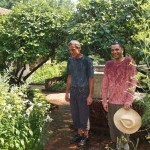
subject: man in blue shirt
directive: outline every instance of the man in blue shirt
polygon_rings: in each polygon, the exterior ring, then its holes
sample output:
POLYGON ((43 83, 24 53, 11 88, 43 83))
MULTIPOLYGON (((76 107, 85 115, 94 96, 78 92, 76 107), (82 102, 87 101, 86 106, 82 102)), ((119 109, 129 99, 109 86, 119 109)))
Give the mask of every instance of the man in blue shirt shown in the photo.
POLYGON ((83 146, 87 143, 88 139, 88 135, 90 127, 89 116, 89 106, 92 102, 94 82, 94 75, 93 64, 90 58, 81 54, 81 46, 78 40, 71 40, 68 45, 70 54, 72 56, 68 59, 67 70, 67 74, 68 74, 66 91, 65 100, 69 102, 70 102, 71 112, 74 126, 77 130, 77 133, 72 139, 70 144, 79 142, 79 146, 83 146))

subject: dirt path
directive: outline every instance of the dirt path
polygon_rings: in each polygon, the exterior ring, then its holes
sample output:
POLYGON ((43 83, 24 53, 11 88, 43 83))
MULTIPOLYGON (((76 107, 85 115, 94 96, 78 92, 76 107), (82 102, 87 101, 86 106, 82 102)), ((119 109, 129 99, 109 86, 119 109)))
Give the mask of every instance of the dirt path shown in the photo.
POLYGON ((107 143, 109 142, 109 138, 102 135, 94 135, 94 133, 90 133, 90 140, 87 146, 88 147, 81 148, 74 144, 70 145, 69 142, 72 136, 76 133, 72 127, 72 122, 71 118, 70 109, 69 103, 65 102, 64 99, 64 93, 57 93, 53 94, 47 94, 47 100, 51 103, 58 105, 57 109, 52 111, 51 115, 52 119, 55 119, 48 125, 47 130, 51 133, 52 131, 52 134, 44 150, 81 150, 79 149, 86 150, 100 150, 100 146, 101 147, 107 143))
MULTIPOLYGON (((71 118, 70 109, 69 103, 65 102, 64 98, 66 94, 62 93, 45 93, 46 95, 47 100, 55 106, 55 109, 51 111, 51 115, 50 115, 53 120, 53 121, 48 124, 47 125, 47 136, 48 134, 46 145, 44 149, 45 150, 104 150, 105 145, 109 144, 110 142, 110 141, 109 137, 104 135, 105 134, 90 132, 90 139, 89 144, 85 147, 81 148, 76 145, 70 145, 69 142, 73 135, 76 133, 72 127, 72 122, 71 118)), ((150 144, 146 143, 141 143, 138 149, 139 150, 150 150, 150 144)), ((43 87, 38 88, 41 90, 43 87)), ((35 85, 33 88, 37 88, 35 85)))

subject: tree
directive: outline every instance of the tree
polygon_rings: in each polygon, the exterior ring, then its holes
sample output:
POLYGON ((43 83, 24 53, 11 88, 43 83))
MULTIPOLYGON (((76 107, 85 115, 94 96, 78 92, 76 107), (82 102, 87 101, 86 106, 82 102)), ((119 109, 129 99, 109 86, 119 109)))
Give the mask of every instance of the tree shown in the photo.
POLYGON ((141 62, 141 63, 146 64, 147 64, 147 67, 150 68, 150 50, 149 52, 150 44, 150 1, 146 1, 148 2, 142 5, 140 5, 140 10, 139 10, 141 15, 140 16, 140 23, 138 24, 134 24, 134 28, 138 31, 137 34, 133 35, 132 38, 133 39, 135 43, 138 43, 134 46, 136 58, 137 56, 141 62))
POLYGON ((110 1, 102 0, 92 0, 87 2, 84 0, 80 0, 76 10, 74 14, 70 20, 69 28, 70 28, 68 39, 68 41, 71 39, 77 39, 83 43, 83 49, 85 54, 88 54, 99 55, 106 60, 110 59, 110 53, 109 49, 112 42, 115 41, 119 41, 125 46, 126 52, 127 55, 131 55, 134 54, 134 50, 133 45, 135 44, 133 39, 131 37, 138 32, 137 31, 137 30, 134 26, 135 22, 136 24, 140 23, 140 5, 144 3, 144 1, 131 0, 108 0, 110 1))
MULTIPOLYGON (((139 58, 141 64, 147 65, 146 66, 146 68, 139 71, 141 71, 142 72, 138 73, 137 77, 139 80, 141 84, 142 81, 143 85, 139 85, 139 86, 146 95, 144 98, 139 101, 139 102, 143 109, 142 120, 142 126, 146 128, 145 130, 147 134, 148 132, 149 134, 150 114, 150 1, 148 0, 147 0, 145 4, 140 5, 140 21, 142 21, 138 24, 134 24, 134 26, 138 32, 136 33, 138 34, 133 35, 132 38, 136 44, 134 47, 136 56, 139 58), (143 86, 144 84, 144 88, 143 86)), ((146 136, 146 137, 149 143, 150 139, 150 135, 146 136)))
MULTIPOLYGON (((18 2, 23 1, 21 0, 1 0, 0 3, 0 7, 4 7, 5 8, 10 9, 18 3, 18 2)), ((24 1, 26 0, 23 0, 24 1)))
POLYGON ((66 27, 67 20, 69 19, 70 13, 69 13, 60 7, 56 9, 57 8, 50 7, 46 1, 47 0, 33 0, 25 3, 21 3, 16 6, 13 10, 11 14, 0 20, 0 32, 1 30, 0 39, 1 44, 0 49, 0 54, 4 56, 3 64, 7 65, 10 63, 15 65, 15 70, 14 68, 13 75, 16 83, 19 84, 21 81, 23 72, 26 68, 26 64, 30 63, 34 63, 38 58, 42 58, 43 61, 38 64, 32 71, 23 78, 23 82, 36 70, 51 57, 52 58, 54 57, 56 48, 57 48, 64 43, 66 38, 68 34, 66 27), (17 77, 18 73, 22 69, 19 77, 17 77))

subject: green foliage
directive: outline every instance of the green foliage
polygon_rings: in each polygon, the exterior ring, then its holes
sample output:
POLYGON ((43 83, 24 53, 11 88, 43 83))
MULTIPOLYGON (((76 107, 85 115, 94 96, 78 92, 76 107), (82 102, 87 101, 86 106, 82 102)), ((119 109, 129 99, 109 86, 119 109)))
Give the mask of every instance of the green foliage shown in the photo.
POLYGON ((34 73, 31 77, 32 78, 27 79, 29 80, 33 83, 42 83, 44 84, 46 79, 52 78, 58 76, 65 76, 66 64, 65 62, 61 64, 45 64, 36 71, 34 73))
POLYGON ((141 101, 143 104, 144 112, 142 117, 143 121, 143 126, 147 127, 148 129, 150 122, 150 94, 148 95, 141 101))
POLYGON ((2 27, 3 27, 1 31, 1 38, 3 49, 5 46, 5 52, 7 55, 7 60, 13 61, 11 60, 21 61, 22 63, 35 61, 38 57, 39 56, 47 56, 50 52, 52 56, 54 54, 53 50, 57 47, 62 44, 62 39, 64 39, 66 33, 62 26, 65 20, 65 17, 57 12, 58 11, 54 9, 50 7, 49 7, 46 1, 40 0, 41 1, 33 0, 32 1, 25 4, 20 4, 16 7, 13 9, 12 13, 8 16, 4 22, 1 22, 2 27))
POLYGON ((149 126, 150 122, 150 100, 149 102, 150 98, 150 94, 146 94, 145 97, 137 101, 135 101, 135 105, 137 109, 138 109, 140 114, 142 118, 142 127, 141 129, 143 130, 139 131, 144 133, 145 137, 144 137, 140 137, 141 141, 142 140, 142 138, 143 138, 144 142, 146 137, 146 141, 147 139, 149 143, 150 141, 150 130, 149 126))
MULTIPOLYGON (((23 0, 1 0, 0 3, 0 7, 4 7, 5 8, 10 9, 16 4, 21 1, 23 0)), ((24 1, 25 1, 26 0, 24 0, 24 1)))
POLYGON ((140 12, 142 17, 140 18, 141 20, 141 24, 136 24, 134 25, 137 30, 138 30, 137 34, 136 34, 133 36, 132 37, 135 43, 136 41, 137 45, 134 47, 136 50, 137 57, 141 57, 142 59, 141 63, 145 64, 147 69, 146 70, 144 74, 142 73, 139 74, 138 79, 143 81, 142 82, 146 85, 147 85, 148 90, 147 91, 148 93, 146 94, 150 94, 149 92, 150 90, 150 59, 150 51, 149 53, 150 39, 149 37, 150 33, 150 19, 149 15, 150 11, 150 1, 147 2, 147 3, 140 6, 141 8, 141 12, 140 12))
POLYGON ((79 0, 79 3, 76 8, 71 4, 69 6, 70 0, 57 1, 53 0, 32 0, 30 1, 24 1, 15 6, 11 14, 1 17, 0 22, 0 32, 1 30, 0 39, 0 54, 1 58, 0 64, 1 68, 4 68, 12 63, 16 65, 17 69, 15 68, 14 72, 15 78, 18 71, 27 63, 33 63, 39 58, 45 58, 50 57, 59 61, 67 60, 69 56, 67 42, 73 39, 78 39, 83 44, 82 51, 85 54, 89 54, 95 56, 93 61, 98 62, 97 58, 101 58, 100 63, 111 58, 111 55, 109 50, 111 42, 115 40, 122 42, 125 47, 127 55, 132 55, 138 64, 141 63, 149 62, 149 17, 149 0, 108 0, 110 1, 102 0, 79 0))
POLYGON ((55 54, 55 50, 61 45, 64 44, 67 34, 68 36, 68 31, 66 25, 68 19, 71 14, 69 11, 65 11, 65 9, 58 6, 56 7, 48 5, 50 4, 45 0, 33 0, 17 4, 10 14, 0 19, 0 44, 1 42, 0 49, 0 53, 3 57, 1 64, 8 66, 13 62, 14 68, 14 76, 16 76, 19 71, 25 64, 30 63, 34 63, 39 58, 48 59, 49 57, 54 58, 55 54))
POLYGON ((143 90, 145 93, 149 93, 150 89, 150 75, 148 72, 147 74, 145 70, 145 74, 144 74, 140 72, 137 73, 136 78, 137 79, 139 83, 138 83, 137 87, 143 89, 143 90))
MULTIPOLYGON (((133 36, 132 37, 134 41, 137 44, 133 47, 136 51, 136 56, 142 61, 139 63, 145 64, 147 69, 143 72, 138 74, 137 77, 138 81, 143 84, 142 85, 141 87, 142 89, 144 85, 144 91, 146 95, 143 99, 138 102, 143 108, 142 121, 143 119, 143 126, 147 129, 149 129, 150 119, 150 50, 149 52, 150 44, 150 7, 150 1, 146 1, 148 2, 140 6, 140 13, 141 15, 140 20, 140 24, 134 24, 134 26, 138 32, 133 36), (146 91, 145 89, 146 86, 146 91)), ((150 140, 149 136, 150 130, 147 130, 148 134, 147 139, 150 140)))
MULTIPOLYGON (((41 67, 36 71, 34 73, 31 78, 32 78, 32 82, 35 83, 45 83, 45 79, 51 78, 55 76, 56 75, 57 77, 58 73, 58 68, 55 67, 57 66, 53 66, 51 65, 46 64, 41 67)), ((29 79, 30 81, 30 78, 29 79)))
MULTIPOLYGON (((73 4, 71 0, 56 0, 58 1, 54 0, 46 0, 48 4, 54 7, 60 7, 58 6, 66 7, 74 5, 73 4)), ((3 7, 9 9, 16 5, 16 4, 20 2, 21 3, 25 3, 29 0, 1 0, 0 3, 0 7, 3 7)), ((72 9, 71 7, 70 9, 72 9)))
POLYGON ((48 90, 56 92, 64 92, 66 89, 66 82, 62 81, 61 81, 57 83, 53 83, 52 85, 48 90))
POLYGON ((142 63, 147 64, 148 67, 150 67, 150 50, 149 52, 150 44, 150 14, 149 16, 150 12, 150 1, 146 1, 148 2, 140 6, 141 9, 140 14, 141 12, 140 24, 135 24, 134 27, 135 27, 137 31, 138 30, 137 34, 136 34, 133 36, 132 37, 134 41, 135 42, 137 43, 134 47, 136 53, 136 57, 140 58, 141 62, 142 63))
MULTIPOLYGON (((141 23, 141 8, 140 6, 144 3, 146 3, 146 1, 136 0, 116 0, 118 1, 108 0, 110 1, 100 0, 90 1, 80 0, 78 6, 77 4, 77 9, 72 16, 69 21, 68 28, 70 29, 69 31, 68 42, 72 39, 77 39, 83 44, 82 49, 83 54, 88 54, 99 55, 106 60, 111 59, 110 46, 113 41, 120 41, 124 46, 126 50, 126 55, 131 55, 135 53, 134 45, 137 45, 131 37, 137 33, 138 32, 137 28, 135 28, 134 24, 138 24, 141 23)), ((66 48, 62 49, 60 49, 60 53, 67 54, 66 48)), ((134 57, 135 59, 136 61, 136 57, 134 57)))
POLYGON ((5 74, 4 76, 0 76, 0 109, 1 113, 0 118, 0 149, 10 150, 25 150, 30 149, 35 150, 42 149, 42 147, 44 143, 44 141, 42 141, 42 134, 44 133, 44 129, 46 120, 46 111, 48 104, 47 104, 45 96, 41 94, 37 91, 27 90, 27 86, 25 85, 18 87, 14 86, 10 88, 7 82, 8 78, 5 74))

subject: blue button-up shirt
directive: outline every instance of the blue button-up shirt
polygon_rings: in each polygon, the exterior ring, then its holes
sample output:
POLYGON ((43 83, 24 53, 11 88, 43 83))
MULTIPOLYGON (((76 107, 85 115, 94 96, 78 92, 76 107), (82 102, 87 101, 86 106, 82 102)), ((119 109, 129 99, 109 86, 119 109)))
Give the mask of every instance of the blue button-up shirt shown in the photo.
POLYGON ((93 63, 91 59, 88 57, 83 55, 82 57, 77 59, 73 58, 72 57, 68 59, 67 68, 67 74, 72 76, 71 87, 85 87, 89 85, 89 77, 93 77, 94 75, 93 63))

